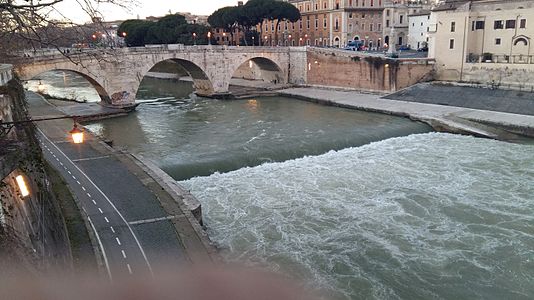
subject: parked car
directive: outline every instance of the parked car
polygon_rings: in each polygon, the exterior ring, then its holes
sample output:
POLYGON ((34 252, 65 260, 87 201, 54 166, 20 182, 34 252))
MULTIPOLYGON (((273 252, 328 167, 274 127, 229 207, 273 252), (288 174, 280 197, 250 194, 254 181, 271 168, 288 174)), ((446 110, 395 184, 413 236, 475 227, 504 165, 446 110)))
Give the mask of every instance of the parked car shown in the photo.
POLYGON ((361 47, 363 46, 363 42, 359 41, 349 41, 347 45, 344 49, 346 50, 357 51, 361 51, 361 47))
POLYGON ((419 48, 416 50, 419 52, 428 52, 428 47, 426 46, 423 47, 419 48))
POLYGON ((401 45, 398 50, 404 51, 409 50, 411 50, 409 46, 407 45, 401 45))

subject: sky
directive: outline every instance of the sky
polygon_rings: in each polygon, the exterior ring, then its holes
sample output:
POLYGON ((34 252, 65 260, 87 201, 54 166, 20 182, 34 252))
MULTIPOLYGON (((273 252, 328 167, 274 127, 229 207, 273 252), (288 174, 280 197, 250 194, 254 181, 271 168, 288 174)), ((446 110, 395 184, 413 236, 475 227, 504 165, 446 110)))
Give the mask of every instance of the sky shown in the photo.
MULTIPOLYGON (((121 8, 104 5, 99 6, 99 11, 103 14, 106 21, 120 20, 137 18, 137 14, 141 19, 150 16, 160 16, 168 14, 170 9, 171 13, 184 12, 188 12, 199 15, 209 15, 218 8, 226 6, 236 6, 238 0, 136 0, 139 5, 131 8, 131 11, 127 11, 121 8)), ((56 6, 59 15, 62 15, 77 23, 84 23, 90 20, 87 15, 79 7, 76 0, 65 0, 56 6)))

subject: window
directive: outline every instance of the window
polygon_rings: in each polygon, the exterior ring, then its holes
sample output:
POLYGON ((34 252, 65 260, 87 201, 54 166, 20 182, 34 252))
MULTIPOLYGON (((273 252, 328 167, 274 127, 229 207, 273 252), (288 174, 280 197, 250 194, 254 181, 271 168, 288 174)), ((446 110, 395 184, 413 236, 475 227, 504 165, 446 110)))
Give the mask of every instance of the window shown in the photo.
POLYGON ((311 17, 307 16, 307 29, 310 29, 310 18, 311 17))
POLYGON ((365 14, 362 14, 361 18, 364 19, 365 18, 365 14))
POLYGON ((501 45, 501 38, 496 38, 495 41, 495 45, 501 45))
POLYGON ((390 16, 390 11, 388 10, 386 10, 386 16, 390 16))
POLYGON ((475 25, 475 29, 478 30, 482 29, 483 30, 485 26, 485 22, 483 21, 476 21, 475 25))
POLYGON ((514 29, 516 26, 516 20, 506 20, 506 29, 514 29))
POLYGON ((349 13, 349 19, 352 19, 353 18, 353 14, 351 13, 349 13))
POLYGON ((454 39, 450 39, 449 42, 449 49, 454 49, 454 39))
POLYGON ((382 30, 381 25, 381 23, 378 23, 377 25, 378 29, 376 30, 381 31, 382 30))
POLYGON ((504 27, 504 21, 502 20, 497 20, 495 21, 494 22, 494 29, 503 29, 504 27))
POLYGON ((369 31, 373 31, 373 25, 375 25, 371 23, 370 25, 369 23, 369 31))
POLYGON ((451 32, 455 32, 455 22, 451 22, 451 30, 450 28, 451 32))
POLYGON ((405 16, 401 15, 399 17, 399 23, 402 24, 403 24, 403 17, 405 16))
POLYGON ((522 19, 520 20, 520 24, 519 28, 526 28, 526 19, 522 19))
POLYGON ((323 15, 323 27, 326 28, 327 28, 327 15, 325 15, 327 14, 323 15))
POLYGON ((326 0, 323 4, 323 8, 326 9, 327 8, 327 4, 326 0))
POLYGON ((370 6, 374 6, 374 0, 370 0, 370 6))
POLYGON ((415 25, 416 24, 412 23, 412 27, 415 27, 415 25))
POLYGON ((390 20, 386 20, 386 28, 389 28, 390 26, 390 20))
POLYGON ((335 22, 335 30, 338 30, 339 28, 339 21, 336 17, 335 22))
POLYGON ((315 10, 318 10, 318 3, 315 3, 315 10))
POLYGON ((353 1, 351 0, 349 0, 349 6, 352 7, 353 5, 353 1))
POLYGON ((319 21, 316 15, 315 18, 315 30, 318 30, 319 25, 319 21))
POLYGON ((302 20, 299 20, 299 28, 301 32, 303 27, 302 24, 302 20))
POLYGON ((365 23, 362 23, 361 26, 361 30, 364 31, 365 31, 365 23))
POLYGON ((471 27, 471 31, 474 31, 475 29, 475 23, 477 22, 473 21, 472 22, 471 27))

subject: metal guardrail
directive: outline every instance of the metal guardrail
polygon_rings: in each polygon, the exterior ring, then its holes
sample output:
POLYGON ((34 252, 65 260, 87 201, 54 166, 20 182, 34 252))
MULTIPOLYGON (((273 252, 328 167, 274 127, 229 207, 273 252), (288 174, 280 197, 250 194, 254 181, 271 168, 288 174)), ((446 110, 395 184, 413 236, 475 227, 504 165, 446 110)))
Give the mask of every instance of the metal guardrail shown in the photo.
POLYGON ((509 55, 483 54, 479 55, 470 53, 466 59, 466 63, 486 63, 490 64, 492 63, 513 64, 534 64, 534 55, 509 55))
POLYGON ((2 86, 6 84, 13 78, 13 74, 12 69, 13 71, 13 66, 10 64, 0 64, 0 86, 2 86))

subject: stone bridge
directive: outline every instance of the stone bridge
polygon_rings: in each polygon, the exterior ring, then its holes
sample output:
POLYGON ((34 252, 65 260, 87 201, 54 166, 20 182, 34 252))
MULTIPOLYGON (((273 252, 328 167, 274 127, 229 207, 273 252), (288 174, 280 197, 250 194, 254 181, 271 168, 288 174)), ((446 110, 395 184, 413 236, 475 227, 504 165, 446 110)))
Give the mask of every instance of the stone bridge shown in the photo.
POLYGON ((17 59, 14 70, 21 80, 29 80, 44 72, 55 70, 67 70, 76 72, 85 78, 93 85, 103 101, 114 106, 125 107, 133 105, 138 88, 144 76, 157 64, 164 61, 173 61, 182 67, 192 78, 196 94, 211 97, 225 97, 229 95, 228 88, 232 77, 239 68, 254 68, 261 78, 267 81, 285 84, 290 83, 301 84, 306 82, 306 47, 241 47, 162 45, 139 48, 106 49, 77 51, 69 49, 70 53, 63 55, 55 51, 17 59))
POLYGON ((143 78, 155 65, 165 61, 173 61, 182 67, 192 78, 196 94, 211 97, 230 97, 228 90, 232 76, 257 79, 284 84, 336 87, 377 92, 392 92, 419 82, 433 79, 434 59, 390 59, 382 56, 330 48, 300 47, 245 47, 162 45, 133 48, 86 50, 63 55, 55 51, 17 58, 13 61, 15 73, 23 80, 29 80, 44 72, 55 70, 70 70, 82 75, 94 86, 104 103, 119 107, 134 106, 136 93, 143 78))

